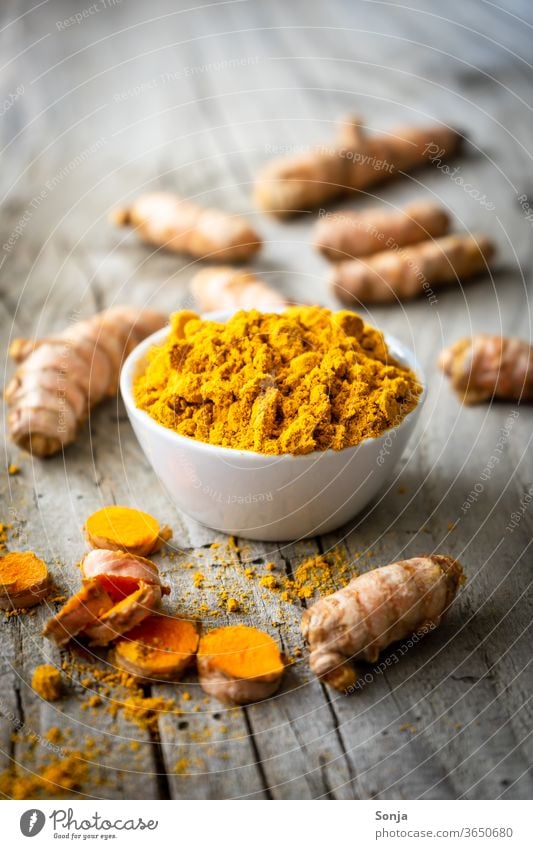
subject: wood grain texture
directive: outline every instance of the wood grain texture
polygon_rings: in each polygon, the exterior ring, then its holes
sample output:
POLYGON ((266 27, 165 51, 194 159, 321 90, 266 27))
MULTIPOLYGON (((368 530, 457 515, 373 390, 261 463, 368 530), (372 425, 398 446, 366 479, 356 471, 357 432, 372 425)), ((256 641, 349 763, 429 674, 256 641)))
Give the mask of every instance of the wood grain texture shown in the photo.
MULTIPOLYGON (((289 654, 304 648, 299 631, 300 609, 243 577, 243 565, 252 563, 260 575, 270 560, 280 575, 317 552, 343 546, 356 572, 419 553, 446 552, 463 561, 469 579, 444 626, 385 670, 366 669, 370 682, 349 699, 327 691, 310 674, 304 657, 290 664, 280 693, 264 703, 230 710, 205 697, 193 677, 179 685, 155 685, 152 692, 180 700, 181 716, 161 714, 158 734, 150 736, 119 714, 115 720, 83 708, 88 689, 75 674, 63 701, 50 705, 39 700, 28 685, 35 665, 60 661, 59 653, 39 637, 52 605, 2 622, 0 767, 25 760, 32 745, 36 765, 50 757, 43 740, 49 728, 60 725, 68 740, 94 736, 99 749, 81 796, 100 798, 237 798, 292 799, 531 798, 531 543, 532 410, 504 404, 461 409, 434 364, 439 348, 472 331, 513 333, 531 339, 530 294, 532 224, 518 197, 533 197, 529 143, 532 133, 532 11, 529 3, 447 2, 341 2, 233 0, 207 5, 154 0, 151 4, 106 3, 79 22, 66 20, 84 8, 62 0, 40 4, 2 3, 0 30, 4 102, 1 119, 0 318, 3 357, 13 335, 40 335, 123 300, 168 310, 191 305, 187 285, 198 263, 146 247, 106 223, 109 210, 147 188, 163 188, 249 216, 266 241, 255 268, 293 299, 335 305, 324 283, 328 264, 311 249, 312 214, 286 225, 261 216, 250 201, 255 169, 274 154, 329 139, 340 114, 360 111, 370 130, 435 119, 463 128, 471 142, 451 177, 435 166, 337 205, 360 209, 378 203, 390 208, 425 196, 446 205, 457 229, 483 230, 497 241, 500 256, 493 275, 414 303, 364 311, 368 319, 412 347, 426 371, 430 387, 421 422, 385 492, 351 525, 321 539, 276 546, 238 540, 239 554, 225 549, 226 539, 176 513, 141 453, 118 400, 95 410, 76 447, 43 464, 5 444, 2 462, 20 464, 20 476, 2 475, 3 521, 12 522, 10 548, 33 548, 48 562, 59 592, 70 592, 80 581, 75 565, 85 549, 80 527, 91 510, 112 502, 147 508, 175 530, 173 544, 156 558, 173 590, 168 603, 194 615, 191 562, 207 573, 212 587, 224 583, 247 596, 246 609, 236 617, 268 630, 289 654), (222 549, 228 566, 216 561, 222 549)), ((205 587, 205 600, 216 600, 216 590, 205 587)), ((230 620, 223 610, 216 625, 230 620)))

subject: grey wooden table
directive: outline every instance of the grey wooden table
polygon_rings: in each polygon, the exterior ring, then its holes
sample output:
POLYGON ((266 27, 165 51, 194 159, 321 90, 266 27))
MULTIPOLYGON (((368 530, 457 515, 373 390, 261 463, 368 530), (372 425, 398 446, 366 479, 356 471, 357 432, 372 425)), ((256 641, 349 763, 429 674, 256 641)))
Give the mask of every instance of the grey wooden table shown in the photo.
MULTIPOLYGON (((213 581, 242 581, 242 561, 254 561, 258 574, 270 559, 281 569, 338 544, 359 571, 429 550, 455 555, 465 564, 468 580, 445 625, 350 699, 330 693, 310 676, 304 657, 289 668, 280 694, 265 703, 230 711, 206 699, 192 678, 183 685, 154 687, 154 693, 177 697, 190 692, 181 717, 161 714, 157 731, 148 734, 123 717, 83 709, 88 687, 73 680, 60 703, 42 703, 28 685, 35 665, 62 659, 38 634, 54 603, 28 616, 2 621, 0 766, 16 761, 36 770, 54 754, 45 733, 58 725, 74 745, 91 735, 96 740, 95 762, 75 796, 113 798, 528 798, 532 792, 531 620, 532 410, 503 404, 461 409, 435 365, 436 352, 446 343, 475 330, 531 335, 528 294, 533 234, 527 197, 533 198, 530 143, 533 136, 532 9, 528 2, 376 2, 231 0, 212 4, 99 0, 94 4, 6 2, 1 7, 2 78, 0 255, 2 352, 13 335, 41 335, 116 302, 146 303, 168 311, 190 303, 187 288, 194 265, 183 258, 150 250, 106 224, 111 207, 150 187, 163 187, 250 216, 266 240, 257 268, 292 298, 334 305, 325 283, 327 266, 310 248, 310 216, 286 225, 268 220, 252 208, 251 185, 256 168, 275 152, 331 138, 334 121, 345 112, 360 111, 371 129, 436 119, 464 128, 471 141, 452 176, 435 166, 349 202, 347 206, 396 205, 421 196, 438 199, 451 210, 457 228, 486 231, 498 242, 500 258, 493 276, 409 305, 375 309, 367 317, 412 347, 428 372, 429 394, 421 422, 386 492, 352 525, 326 537, 288 545, 245 544, 225 571, 214 562, 214 551, 225 551, 226 539, 176 513, 142 456, 119 402, 97 409, 80 439, 64 456, 40 463, 7 444, 2 462, 21 465, 20 476, 2 475, 2 520, 11 522, 9 548, 34 548, 49 564, 60 592, 78 587, 83 520, 95 508, 112 502, 144 506, 175 529, 174 548, 157 559, 173 587, 172 604, 186 613, 193 601, 191 562, 203 562, 213 581)), ((283 609, 253 582, 249 610, 240 617, 270 631, 290 653, 301 646, 298 607, 283 609)))

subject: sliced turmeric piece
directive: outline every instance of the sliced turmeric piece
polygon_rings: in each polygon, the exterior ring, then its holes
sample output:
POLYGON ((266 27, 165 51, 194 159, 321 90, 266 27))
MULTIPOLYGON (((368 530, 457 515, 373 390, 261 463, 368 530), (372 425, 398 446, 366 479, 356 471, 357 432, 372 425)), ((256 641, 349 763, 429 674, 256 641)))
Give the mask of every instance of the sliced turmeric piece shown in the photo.
POLYGON ((81 567, 84 578, 89 579, 98 577, 99 581, 116 603, 130 595, 138 589, 140 581, 160 586, 162 594, 168 594, 171 590, 166 586, 161 586, 159 571, 155 563, 142 557, 123 551, 96 549, 85 556, 82 562, 81 567))
POLYGON ((284 664, 278 645, 268 634, 252 627, 241 625, 214 629, 201 638, 197 658, 200 683, 205 692, 222 702, 232 704, 245 704, 269 697, 279 688, 284 669, 284 664))
POLYGON ((28 608, 40 603, 49 591, 49 577, 46 563, 32 552, 10 552, 0 558, 0 608, 6 610, 28 608))
POLYGON ((85 635, 90 638, 90 644, 95 646, 106 645, 132 629, 139 624, 151 614, 160 602, 161 596, 161 588, 154 584, 150 584, 140 581, 138 589, 105 611, 96 622, 91 623, 84 631, 85 635))
POLYGON ((125 551, 135 555, 146 556, 160 549, 164 542, 172 537, 172 530, 166 526, 161 527, 157 519, 143 511, 123 506, 113 505, 102 508, 91 515, 86 521, 84 529, 87 540, 93 548, 101 549, 125 551))
POLYGON ((113 600, 97 578, 84 582, 82 589, 68 600, 58 613, 47 622, 43 631, 43 635, 54 642, 59 646, 64 646, 74 637, 80 634, 89 626, 94 624, 105 612, 113 608, 113 600))
POLYGON ((154 615, 148 617, 116 643, 113 657, 116 664, 130 674, 142 679, 151 680, 178 680, 195 656, 199 640, 197 628, 194 622, 162 615, 154 615))

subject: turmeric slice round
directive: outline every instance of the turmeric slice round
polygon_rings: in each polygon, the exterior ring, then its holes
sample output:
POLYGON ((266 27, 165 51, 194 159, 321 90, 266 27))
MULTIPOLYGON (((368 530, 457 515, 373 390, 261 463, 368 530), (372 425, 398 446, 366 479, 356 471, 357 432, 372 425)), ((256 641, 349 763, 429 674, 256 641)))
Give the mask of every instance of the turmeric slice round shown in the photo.
POLYGON ((284 664, 278 645, 268 634, 252 627, 240 625, 216 629, 203 636, 200 641, 197 658, 200 683, 205 692, 222 702, 230 704, 245 704, 269 697, 279 688, 284 669, 284 664))
POLYGON ((160 586, 162 594, 168 594, 171 588, 161 585, 159 570, 154 562, 129 552, 112 550, 95 549, 85 556, 81 564, 82 574, 85 579, 97 578, 116 603, 130 595, 138 589, 141 580, 145 583, 160 586))
POLYGON ((113 505, 102 508, 91 515, 86 521, 84 528, 86 537, 92 548, 127 551, 132 554, 145 556, 159 550, 165 541, 171 538, 173 532, 167 526, 161 527, 157 519, 143 511, 127 507, 113 505))
POLYGON ((199 639, 196 624, 190 621, 161 615, 154 615, 147 618, 116 643, 113 657, 117 665, 133 676, 147 680, 179 680, 194 658, 197 650, 199 639))
POLYGON ((46 564, 32 552, 10 552, 0 558, 0 608, 6 610, 28 608, 39 604, 45 597, 49 590, 49 576, 46 564))
POLYGON ((89 626, 97 622, 100 616, 113 607, 113 600, 97 578, 85 582, 81 590, 69 599, 57 614, 46 623, 42 635, 55 642, 58 646, 64 646, 74 637, 80 634, 89 626))
POLYGON ((151 614, 160 602, 161 596, 161 588, 154 584, 150 584, 140 581, 138 589, 114 605, 100 616, 98 620, 84 630, 84 634, 90 638, 90 644, 94 646, 102 646, 108 644, 132 629, 139 624, 151 614))

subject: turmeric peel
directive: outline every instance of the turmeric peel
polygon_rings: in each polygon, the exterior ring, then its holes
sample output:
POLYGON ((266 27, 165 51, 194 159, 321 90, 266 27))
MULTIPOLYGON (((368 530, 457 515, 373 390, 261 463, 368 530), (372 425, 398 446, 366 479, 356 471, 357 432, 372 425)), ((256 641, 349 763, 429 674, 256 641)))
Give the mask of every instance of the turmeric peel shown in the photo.
POLYGON ((162 594, 168 594, 170 591, 169 587, 161 585, 159 571, 155 563, 145 558, 122 551, 109 551, 102 549, 95 549, 87 554, 82 561, 81 566, 82 573, 85 579, 97 578, 113 599, 118 602, 138 589, 140 580, 148 584, 154 584, 160 587, 162 594))
POLYGON ((148 616, 140 625, 130 631, 115 644, 113 659, 118 666, 135 677, 145 680, 178 680, 193 660, 198 646, 198 634, 196 626, 193 622, 161 615, 148 616))
POLYGON ((157 607, 161 598, 161 588, 154 584, 150 584, 140 581, 138 587, 134 592, 115 604, 101 615, 98 620, 84 629, 84 633, 90 640, 90 644, 96 646, 104 646, 131 630, 149 616, 157 607))
POLYGON ((244 704, 271 696, 279 687, 284 669, 284 664, 277 644, 268 634, 252 627, 240 625, 216 629, 203 636, 200 641, 197 658, 200 682, 204 691, 225 703, 236 704, 244 704))
POLYGON ((302 615, 302 632, 310 646, 310 663, 312 671, 330 686, 340 690, 349 690, 358 678, 351 661, 375 662, 383 649, 415 632, 425 633, 439 624, 453 600, 463 579, 462 566, 450 557, 434 555, 403 560, 365 573, 355 578, 344 588, 321 599, 302 615))
POLYGON ((0 609, 13 610, 28 608, 40 603, 48 593, 50 585, 48 571, 46 564, 32 552, 11 552, 0 557, 0 609))
POLYGON ((173 315, 171 332, 162 345, 152 347, 145 371, 137 376, 133 386, 137 407, 147 411, 157 422, 179 434, 216 445, 268 454, 305 454, 317 450, 344 449, 397 425, 417 403, 421 388, 414 374, 391 358, 382 334, 349 311, 334 312, 320 307, 290 307, 282 313, 238 312, 225 323, 203 320, 192 313, 173 315))
POLYGON ((143 511, 123 506, 112 505, 103 508, 92 514, 85 522, 84 531, 89 544, 94 548, 112 550, 127 551, 134 555, 146 556, 159 550, 165 541, 171 538, 172 532, 167 526, 161 527, 156 518, 143 511))

